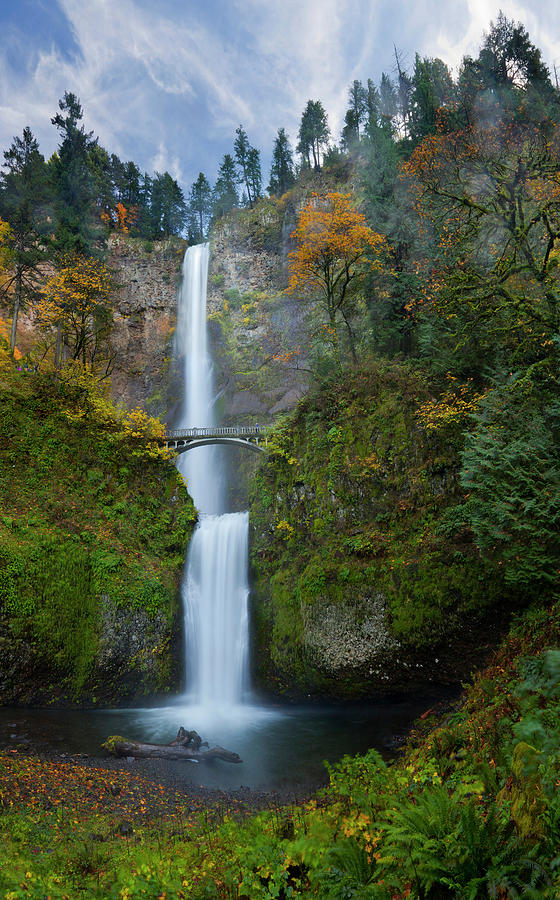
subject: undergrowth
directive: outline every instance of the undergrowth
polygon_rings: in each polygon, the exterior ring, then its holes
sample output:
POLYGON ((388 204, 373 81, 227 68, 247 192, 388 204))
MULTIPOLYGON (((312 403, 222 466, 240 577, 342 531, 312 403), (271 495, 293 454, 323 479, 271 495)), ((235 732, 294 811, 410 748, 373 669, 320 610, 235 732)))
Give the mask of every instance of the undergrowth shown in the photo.
POLYGON ((399 758, 388 764, 373 750, 329 766, 329 785, 308 802, 270 808, 250 816, 232 804, 210 809, 122 773, 110 775, 76 767, 65 778, 60 767, 7 753, 0 760, 0 794, 4 840, 0 848, 2 898, 53 898, 236 898, 240 900, 310 897, 332 900, 444 900, 556 900, 560 891, 560 755, 557 737, 560 730, 560 603, 548 607, 531 610, 519 620, 490 664, 441 722, 433 711, 422 717, 399 758))

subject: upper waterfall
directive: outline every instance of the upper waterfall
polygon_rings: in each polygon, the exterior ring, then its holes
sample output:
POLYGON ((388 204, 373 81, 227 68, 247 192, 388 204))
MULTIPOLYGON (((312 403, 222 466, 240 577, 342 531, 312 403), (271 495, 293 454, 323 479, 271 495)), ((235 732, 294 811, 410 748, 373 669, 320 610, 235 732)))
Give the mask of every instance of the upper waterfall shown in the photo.
MULTIPOLYGON (((215 426, 212 360, 208 349, 206 297, 209 254, 208 243, 189 247, 185 254, 182 271, 182 282, 178 297, 177 324, 175 343, 176 354, 183 360, 184 397, 178 428, 215 426)), ((223 487, 221 473, 218 466, 219 451, 214 446, 194 449, 180 457, 178 463, 179 470, 186 479, 189 491, 199 511, 203 513, 216 514, 223 512, 223 487)))

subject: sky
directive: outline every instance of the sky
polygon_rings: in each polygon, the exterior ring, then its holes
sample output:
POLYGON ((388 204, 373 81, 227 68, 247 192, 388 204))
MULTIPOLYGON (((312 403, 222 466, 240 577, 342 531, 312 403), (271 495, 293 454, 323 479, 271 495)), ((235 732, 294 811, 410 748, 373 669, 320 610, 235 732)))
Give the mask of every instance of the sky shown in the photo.
POLYGON ((169 171, 187 192, 201 170, 213 184, 224 153, 232 153, 236 127, 242 123, 252 143, 262 151, 264 184, 268 183, 271 151, 278 128, 284 126, 295 146, 301 113, 309 99, 321 100, 327 112, 332 135, 338 141, 347 103, 348 86, 354 79, 379 81, 382 71, 394 74, 394 44, 405 67, 412 71, 415 54, 441 58, 456 72, 464 54, 477 54, 483 33, 501 8, 508 18, 523 22, 549 68, 560 67, 560 4, 553 0, 287 0, 0 0, 0 150, 5 150, 28 124, 47 159, 57 147, 58 133, 51 121, 66 90, 78 94, 84 110, 84 124, 108 151, 150 173, 169 171))

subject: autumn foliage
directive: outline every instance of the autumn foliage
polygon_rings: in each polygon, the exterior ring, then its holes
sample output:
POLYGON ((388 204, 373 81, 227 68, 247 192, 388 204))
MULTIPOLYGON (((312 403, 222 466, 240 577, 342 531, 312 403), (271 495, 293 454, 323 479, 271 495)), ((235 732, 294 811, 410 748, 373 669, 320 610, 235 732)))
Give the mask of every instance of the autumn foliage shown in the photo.
POLYGON ((380 269, 382 254, 387 249, 385 238, 371 229, 367 224, 364 216, 352 206, 351 194, 330 192, 323 195, 314 194, 300 213, 297 226, 292 236, 296 241, 296 249, 290 256, 290 276, 289 288, 291 292, 303 291, 312 295, 318 294, 324 306, 332 329, 336 327, 336 320, 339 312, 348 327, 348 304, 351 289, 365 276, 366 272, 380 269))
POLYGON ((46 328, 56 327, 63 336, 73 358, 81 360, 84 366, 99 357, 101 346, 108 336, 111 324, 111 313, 108 305, 113 288, 110 272, 99 260, 76 255, 67 257, 60 271, 47 281, 42 291, 42 296, 35 309, 37 320, 46 328))
POLYGON ((435 244, 434 252, 420 260, 419 271, 423 276, 422 289, 409 302, 409 309, 417 314, 432 312, 449 324, 460 342, 475 328, 484 342, 499 339, 513 350, 522 345, 538 357, 550 347, 550 338, 558 329, 558 257, 560 250, 560 145, 557 129, 537 130, 532 127, 501 124, 430 135, 419 144, 403 167, 421 228, 432 233, 435 244))

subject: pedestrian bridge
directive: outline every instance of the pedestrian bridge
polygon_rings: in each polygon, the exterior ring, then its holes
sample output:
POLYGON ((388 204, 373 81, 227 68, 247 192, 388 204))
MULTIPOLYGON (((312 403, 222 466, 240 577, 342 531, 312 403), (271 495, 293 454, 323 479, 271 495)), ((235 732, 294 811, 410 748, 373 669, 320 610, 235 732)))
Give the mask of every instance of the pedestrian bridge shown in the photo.
POLYGON ((224 444, 240 446, 257 451, 262 451, 266 449, 268 436, 271 431, 271 425, 255 425, 253 426, 229 426, 194 428, 183 429, 168 431, 164 439, 166 448, 176 453, 181 453, 197 447, 214 444, 224 444))

